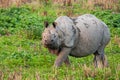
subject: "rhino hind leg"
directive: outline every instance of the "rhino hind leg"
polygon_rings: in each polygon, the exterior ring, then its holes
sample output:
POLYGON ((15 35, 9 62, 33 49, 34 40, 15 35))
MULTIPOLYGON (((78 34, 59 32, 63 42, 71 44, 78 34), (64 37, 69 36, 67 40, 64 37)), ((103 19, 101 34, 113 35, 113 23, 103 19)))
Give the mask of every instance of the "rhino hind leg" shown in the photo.
POLYGON ((106 56, 104 54, 104 49, 103 51, 99 51, 101 52, 97 51, 94 53, 94 58, 93 63, 94 61, 94 66, 99 68, 108 67, 108 64, 106 56))

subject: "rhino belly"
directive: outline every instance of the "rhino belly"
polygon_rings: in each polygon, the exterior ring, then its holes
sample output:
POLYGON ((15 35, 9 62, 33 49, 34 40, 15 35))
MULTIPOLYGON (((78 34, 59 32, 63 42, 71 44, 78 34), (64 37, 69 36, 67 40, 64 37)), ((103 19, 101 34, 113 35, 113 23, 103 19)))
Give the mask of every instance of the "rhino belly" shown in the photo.
POLYGON ((77 21, 76 26, 80 31, 79 35, 80 33, 80 35, 78 39, 78 42, 75 48, 71 50, 70 56, 71 54, 71 56, 80 57, 86 56, 93 53, 97 50, 98 50, 99 47, 102 46, 101 42, 102 44, 103 35, 104 35, 103 33, 104 25, 100 25, 102 24, 102 22, 94 17, 90 17, 82 16, 84 17, 80 17, 75 21, 77 21))
POLYGON ((97 49, 98 46, 96 47, 89 48, 85 47, 81 46, 83 47, 80 46, 76 48, 71 51, 70 56, 76 57, 80 58, 78 57, 84 57, 94 53, 97 49))
POLYGON ((99 32, 98 30, 98 33, 93 33, 96 31, 91 32, 87 31, 85 35, 85 32, 80 31, 82 32, 80 32, 80 37, 78 41, 78 43, 74 49, 72 49, 70 55, 73 56, 78 57, 82 57, 86 56, 90 54, 92 54, 98 50, 98 48, 103 44, 101 44, 103 37, 102 35, 104 34, 100 32, 102 31, 99 32))

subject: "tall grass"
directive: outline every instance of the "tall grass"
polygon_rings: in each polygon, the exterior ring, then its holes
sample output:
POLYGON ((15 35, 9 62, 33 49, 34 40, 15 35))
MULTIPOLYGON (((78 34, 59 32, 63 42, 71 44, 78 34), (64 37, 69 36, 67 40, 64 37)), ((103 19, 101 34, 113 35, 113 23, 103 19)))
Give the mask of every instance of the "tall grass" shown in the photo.
POLYGON ((88 0, 88 1, 84 3, 85 5, 84 4, 85 9, 86 7, 90 9, 95 9, 99 7, 99 8, 104 9, 108 9, 116 11, 120 11, 120 1, 118 0, 88 0))
POLYGON ((0 0, 0 7, 5 8, 9 7, 13 5, 17 6, 18 7, 23 4, 28 3, 26 2, 31 2, 31 0, 0 0))
POLYGON ((77 5, 75 4, 80 5, 81 5, 81 8, 89 9, 92 10, 97 8, 106 9, 114 10, 115 11, 120 12, 120 1, 118 0, 0 0, 0 7, 8 7, 12 5, 15 5, 19 7, 20 6, 23 4, 30 3, 34 3, 31 5, 35 4, 36 7, 42 5, 54 5, 52 4, 56 5, 69 6, 74 6, 74 4, 77 5))

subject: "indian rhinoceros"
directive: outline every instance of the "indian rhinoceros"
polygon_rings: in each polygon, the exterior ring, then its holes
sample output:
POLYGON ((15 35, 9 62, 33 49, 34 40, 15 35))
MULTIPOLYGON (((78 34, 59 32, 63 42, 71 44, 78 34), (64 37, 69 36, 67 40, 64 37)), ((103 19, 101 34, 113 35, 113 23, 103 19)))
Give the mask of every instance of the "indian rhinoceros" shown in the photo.
POLYGON ((42 42, 45 47, 52 53, 57 55, 57 57, 54 63, 54 66, 57 67, 61 66, 61 65, 63 61, 66 65, 70 64, 69 57, 68 59, 69 54, 71 56, 78 57, 78 58, 87 56, 91 54, 94 54, 94 60, 93 60, 95 68, 96 67, 98 67, 102 65, 102 67, 104 67, 108 66, 107 60, 104 53, 104 50, 107 44, 109 43, 110 39, 110 32, 106 24, 94 16, 95 15, 89 14, 85 14, 75 18, 71 18, 66 16, 61 16, 56 19, 50 26, 47 21, 46 23, 45 21, 45 28, 42 34, 42 42))

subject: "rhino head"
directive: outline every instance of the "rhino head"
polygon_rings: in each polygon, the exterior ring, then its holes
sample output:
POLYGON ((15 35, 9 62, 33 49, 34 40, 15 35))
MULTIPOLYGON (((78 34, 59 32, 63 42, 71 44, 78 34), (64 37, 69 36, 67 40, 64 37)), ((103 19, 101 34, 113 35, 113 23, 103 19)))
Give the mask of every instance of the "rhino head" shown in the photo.
POLYGON ((58 32, 56 28, 57 27, 57 23, 55 22, 53 22, 50 26, 48 22, 44 22, 45 29, 44 30, 42 34, 42 43, 44 46, 44 47, 48 48, 51 53, 55 53, 55 49, 56 51, 57 52, 58 52, 60 45, 61 44, 58 32))

